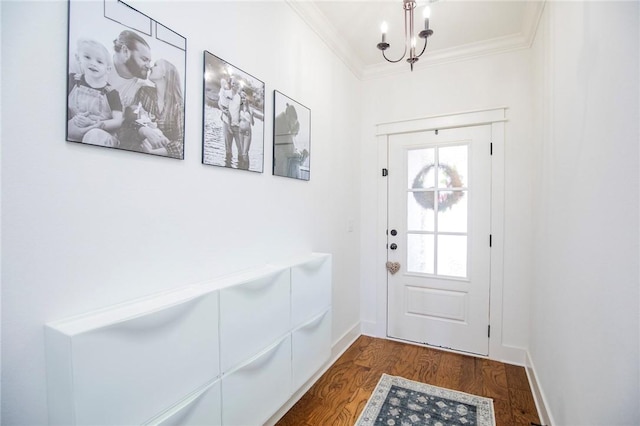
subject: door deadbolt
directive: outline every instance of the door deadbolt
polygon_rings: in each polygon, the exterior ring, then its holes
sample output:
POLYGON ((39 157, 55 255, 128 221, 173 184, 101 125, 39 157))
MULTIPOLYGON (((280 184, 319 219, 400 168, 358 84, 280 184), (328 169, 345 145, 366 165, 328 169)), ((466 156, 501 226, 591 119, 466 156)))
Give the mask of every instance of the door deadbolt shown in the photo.
POLYGON ((392 229, 390 233, 391 233, 392 236, 396 236, 397 234, 397 230, 393 229, 392 229))

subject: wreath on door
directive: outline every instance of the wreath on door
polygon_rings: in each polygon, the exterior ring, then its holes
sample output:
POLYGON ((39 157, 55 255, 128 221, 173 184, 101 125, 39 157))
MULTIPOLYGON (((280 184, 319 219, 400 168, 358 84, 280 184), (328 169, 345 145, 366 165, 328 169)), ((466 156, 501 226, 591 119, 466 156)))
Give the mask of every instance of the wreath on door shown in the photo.
MULTIPOLYGON (((464 195, 464 191, 438 191, 438 211, 442 212, 452 208, 464 195)), ((462 181, 456 169, 446 164, 438 164, 438 171, 445 177, 445 186, 448 188, 458 188, 462 187, 462 181)), ((417 203, 426 209, 434 210, 434 198, 431 191, 421 191, 412 193, 417 203)), ((414 179, 412 189, 420 189, 425 188, 425 179, 428 174, 435 166, 434 164, 428 164, 421 169, 414 179)))

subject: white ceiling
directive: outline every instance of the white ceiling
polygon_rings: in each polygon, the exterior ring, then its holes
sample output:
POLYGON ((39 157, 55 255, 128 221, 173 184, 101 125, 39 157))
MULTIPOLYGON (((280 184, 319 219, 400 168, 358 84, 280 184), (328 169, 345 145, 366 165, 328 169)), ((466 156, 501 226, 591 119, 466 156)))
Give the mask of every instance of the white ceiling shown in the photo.
MULTIPOLYGON (((429 39, 426 52, 415 65, 416 70, 433 64, 530 47, 545 1, 521 0, 483 1, 479 0, 440 0, 431 4, 430 28, 435 32, 429 39)), ((404 61, 393 65, 385 61, 375 45, 381 40, 380 26, 383 21, 387 21, 389 29, 387 39, 391 46, 387 52, 388 58, 398 59, 404 50, 404 28, 402 0, 287 0, 291 6, 337 54, 358 77, 364 79, 410 71, 410 66, 404 61)), ((425 26, 421 11, 428 1, 419 0, 415 15, 415 27, 417 33, 425 26)), ((418 38, 420 50, 422 40, 418 38)))

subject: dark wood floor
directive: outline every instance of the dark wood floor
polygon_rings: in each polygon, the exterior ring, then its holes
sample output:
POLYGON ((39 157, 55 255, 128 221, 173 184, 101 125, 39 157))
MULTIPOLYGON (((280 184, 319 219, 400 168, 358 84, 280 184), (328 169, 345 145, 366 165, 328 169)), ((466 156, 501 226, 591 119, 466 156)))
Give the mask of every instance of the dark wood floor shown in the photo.
POLYGON ((531 422, 540 423, 524 368, 489 360, 382 339, 360 336, 354 343, 277 424, 279 426, 297 426, 342 425, 349 426, 354 424, 383 373, 494 399, 497 426, 529 426, 531 422))

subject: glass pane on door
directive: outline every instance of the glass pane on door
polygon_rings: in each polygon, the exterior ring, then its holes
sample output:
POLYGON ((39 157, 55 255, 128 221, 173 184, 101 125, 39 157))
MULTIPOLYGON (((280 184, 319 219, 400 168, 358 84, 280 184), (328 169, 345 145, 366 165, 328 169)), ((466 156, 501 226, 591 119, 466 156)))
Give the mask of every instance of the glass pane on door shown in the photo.
POLYGON ((411 189, 426 189, 435 187, 435 183, 436 171, 434 167, 435 163, 435 148, 427 148, 425 149, 413 149, 407 151, 407 166, 408 188, 411 189))
POLYGON ((435 231, 435 213, 433 208, 435 197, 435 191, 411 191, 408 193, 407 212, 407 227, 408 231, 435 231))
POLYGON ((438 188, 460 188, 467 187, 468 161, 468 145, 457 145, 459 146, 438 147, 438 188))
POLYGON ((468 214, 467 191, 439 191, 438 204, 439 202, 438 217, 438 232, 448 232, 467 233, 468 214), (443 206, 447 206, 444 208, 439 208, 443 206))
POLYGON ((437 275, 441 275, 462 278, 467 276, 467 236, 455 235, 438 235, 437 275))
POLYGON ((435 259, 434 246, 434 235, 426 234, 407 234, 407 271, 428 274, 434 274, 435 259))

